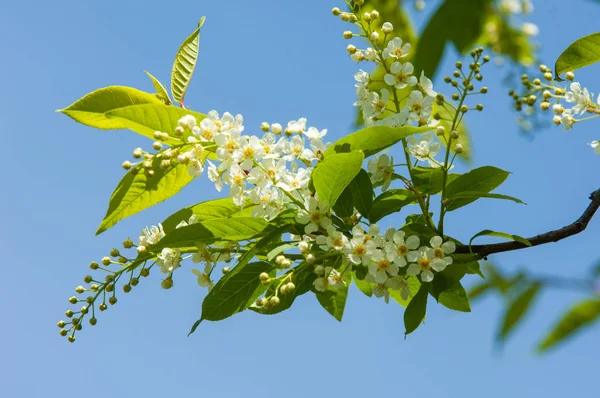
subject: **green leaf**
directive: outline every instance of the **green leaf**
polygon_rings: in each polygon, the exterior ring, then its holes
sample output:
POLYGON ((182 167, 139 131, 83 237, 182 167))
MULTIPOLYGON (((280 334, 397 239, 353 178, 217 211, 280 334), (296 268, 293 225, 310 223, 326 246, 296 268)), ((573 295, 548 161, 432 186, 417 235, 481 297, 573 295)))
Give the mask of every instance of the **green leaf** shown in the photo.
POLYGON ((404 314, 405 334, 406 336, 416 330, 425 318, 429 285, 428 283, 422 284, 417 293, 410 302, 407 307, 404 314))
POLYGON ((208 243, 220 240, 228 240, 237 241, 250 239, 255 237, 265 230, 269 223, 263 219, 252 217, 229 217, 231 218, 211 219, 177 229, 167 235, 151 248, 153 252, 157 252, 166 247, 171 248, 189 248, 197 246, 200 243, 208 243))
POLYGON ((164 104, 168 105, 172 105, 172 102, 168 94, 168 93, 160 81, 156 78, 150 73, 146 71, 144 71, 146 74, 151 80, 156 91, 156 97, 160 99, 164 104))
POLYGON ((472 237, 469 242, 469 246, 471 246, 473 241, 478 237, 483 236, 492 236, 499 237, 518 242, 523 244, 527 246, 531 246, 531 243, 525 238, 521 237, 517 235, 512 235, 507 233, 494 231, 490 230, 483 230, 472 237))
POLYGON ((391 189, 379 195, 374 201, 368 218, 371 223, 377 222, 386 216, 399 211, 405 206, 416 202, 417 199, 413 192, 403 189, 391 189))
POLYGON ((535 299, 538 295, 540 291, 541 285, 540 283, 533 283, 530 287, 525 290, 510 303, 503 317, 498 336, 499 343, 505 341, 509 335, 523 318, 529 310, 535 299))
POLYGON ((287 243, 281 244, 276 247, 270 251, 267 255, 267 257, 268 261, 272 261, 279 255, 283 253, 288 250, 294 249, 298 246, 298 242, 293 242, 291 243, 287 243))
POLYGON ((316 292, 316 296, 322 307, 336 319, 341 322, 343 315, 346 303, 349 287, 352 281, 351 272, 346 272, 343 277, 345 285, 337 290, 331 286, 329 286, 328 290, 324 292, 316 292))
POLYGON ((600 59, 600 31, 580 38, 568 46, 566 50, 564 50, 558 58, 555 65, 555 72, 557 80, 562 80, 559 75, 568 71, 574 71, 580 68, 590 65, 599 61, 600 59))
POLYGON ((480 297, 492 290, 493 286, 490 282, 483 282, 472 287, 468 293, 469 300, 472 301, 480 297))
POLYGON ((373 185, 367 172, 362 168, 357 175, 352 181, 347 189, 349 188, 351 192, 353 200, 353 204, 360 214, 367 217, 371 211, 373 203, 373 185))
POLYGON ((122 126, 145 136, 153 139, 155 130, 170 134, 170 138, 164 142, 171 144, 180 144, 192 134, 188 129, 185 135, 180 139, 175 136, 175 129, 178 125, 178 120, 187 115, 191 115, 195 117, 198 123, 206 117, 205 115, 189 110, 161 104, 142 104, 123 107, 111 110, 105 113, 106 117, 111 120, 118 120, 122 126))
POLYGON ((463 286, 458 281, 445 277, 443 273, 441 273, 436 275, 431 284, 431 292, 438 302, 444 306, 450 309, 463 312, 471 312, 469 300, 467 294, 463 286))
POLYGON ((425 132, 432 129, 429 127, 417 127, 409 126, 399 127, 373 126, 359 130, 340 139, 333 143, 325 153, 325 159, 330 156, 336 153, 346 153, 359 150, 363 150, 365 158, 371 156, 395 144, 405 138, 411 135, 425 132))
POLYGON ((538 346, 538 351, 543 352, 561 343, 586 327, 590 326, 600 318, 600 299, 597 298, 586 301, 580 302, 569 310, 542 341, 538 346))
POLYGON ((252 305, 248 308, 255 312, 265 315, 271 315, 279 313, 290 308, 296 298, 308 292, 311 288, 316 276, 313 266, 302 262, 298 267, 288 271, 285 275, 273 279, 273 281, 267 290, 265 297, 269 297, 275 294, 276 289, 283 278, 286 278, 289 273, 295 273, 291 280, 292 280, 296 287, 292 292, 285 295, 279 295, 280 302, 278 306, 269 308, 259 307, 252 305))
POLYGON ((155 95, 132 88, 120 86, 102 88, 88 94, 60 112, 85 125, 105 130, 124 129, 129 129, 154 140, 154 131, 167 132, 171 137, 165 142, 172 145, 181 144, 182 140, 174 137, 174 131, 180 118, 189 114, 195 116, 198 122, 205 118, 205 115, 188 110, 181 109, 163 104, 155 95))
POLYGON ((402 306, 406 308, 412 299, 418 292, 420 288, 421 284, 417 277, 410 277, 404 281, 408 284, 409 292, 409 297, 405 300, 402 298, 400 290, 390 290, 389 292, 392 299, 402 306))
POLYGON ((165 200, 176 194, 186 185, 194 179, 187 171, 187 166, 174 162, 167 168, 160 168, 161 159, 157 156, 153 156, 152 165, 153 175, 149 177, 143 170, 136 173, 131 170, 124 176, 111 196, 107 212, 96 233, 97 235, 107 230, 123 219, 140 212, 165 200))
POLYGON ((482 198, 489 198, 496 199, 509 200, 519 204, 527 204, 519 199, 511 196, 500 194, 483 192, 479 192, 469 191, 471 192, 466 192, 455 194, 452 198, 456 200, 461 199, 471 199, 476 200, 482 198))
POLYGON ((220 281, 208 294, 205 298, 202 304, 202 313, 201 320, 218 321, 229 317, 237 313, 246 309, 256 290, 262 286, 260 282, 259 275, 263 272, 269 273, 272 268, 271 264, 264 262, 254 262, 243 267, 237 272, 231 272, 222 277, 220 281))
MULTIPOLYGON (((414 186, 423 194, 436 194, 442 192, 443 178, 443 172, 441 168, 434 168, 417 166, 413 168, 412 179, 414 186)), ((458 177, 458 174, 448 174, 447 179, 447 183, 449 183, 458 177)))
POLYGON ((496 188, 504 182, 510 173, 491 166, 485 166, 473 170, 458 177, 448 184, 446 190, 446 197, 448 200, 446 207, 447 211, 455 210, 477 200, 477 198, 454 198, 455 195, 461 194, 463 195, 468 192, 478 192, 487 193, 496 188))
POLYGON ((204 15, 200 20, 197 27, 191 35, 187 37, 181 45, 177 53, 173 66, 171 76, 171 89, 173 97, 182 108, 184 107, 183 101, 193 73, 195 68, 198 56, 200 40, 200 30, 204 22, 205 18, 204 15))
POLYGON ((364 157, 362 151, 354 151, 349 153, 342 153, 329 155, 316 166, 312 174, 313 183, 320 200, 327 200, 332 207, 335 205, 339 197, 346 188, 361 170, 364 157))
POLYGON ((343 218, 351 217, 353 213, 354 209, 353 196, 349 185, 342 193, 339 197, 336 203, 333 207, 333 210, 338 217, 343 218))
MULTIPOLYGON (((223 198, 203 202, 184 208, 173 214, 163 221, 162 225, 166 235, 175 230, 179 223, 183 221, 188 222, 192 215, 196 216, 198 222, 204 221, 212 219, 227 218, 233 216, 242 210, 240 207, 234 204, 232 198, 223 198)), ((246 208, 252 208, 252 205, 246 205, 246 208)))
POLYGON ((369 297, 373 296, 372 295, 372 287, 376 284, 367 282, 363 276, 363 279, 359 279, 355 271, 352 272, 353 278, 353 280, 358 289, 363 293, 369 297))

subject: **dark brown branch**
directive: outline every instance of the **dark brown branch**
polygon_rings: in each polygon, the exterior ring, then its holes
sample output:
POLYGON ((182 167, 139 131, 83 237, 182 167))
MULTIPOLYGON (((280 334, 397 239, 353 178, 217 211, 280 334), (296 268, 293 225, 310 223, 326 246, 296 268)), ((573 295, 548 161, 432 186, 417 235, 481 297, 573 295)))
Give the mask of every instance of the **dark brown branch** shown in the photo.
MULTIPOLYGON (((532 237, 528 239, 532 246, 540 245, 552 242, 556 242, 581 232, 586 229, 589 222, 600 207, 600 188, 591 194, 590 199, 592 201, 581 216, 577 220, 571 224, 559 229, 551 231, 532 237)), ((480 255, 484 258, 491 254, 527 248, 528 246, 520 242, 512 241, 510 242, 493 244, 473 245, 470 247, 466 245, 457 246, 456 253, 475 253, 480 255)))

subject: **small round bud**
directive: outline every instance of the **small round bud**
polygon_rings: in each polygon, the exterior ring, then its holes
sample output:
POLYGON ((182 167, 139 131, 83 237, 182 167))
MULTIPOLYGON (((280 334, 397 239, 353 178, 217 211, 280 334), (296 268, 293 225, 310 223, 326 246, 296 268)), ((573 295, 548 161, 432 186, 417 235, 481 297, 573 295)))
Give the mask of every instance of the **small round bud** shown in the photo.
POLYGON ((142 268, 140 272, 140 276, 145 277, 149 276, 150 272, 148 268, 142 268))
POLYGON ((128 238, 122 242, 122 244, 125 249, 129 249, 129 248, 133 247, 133 242, 128 238))
POLYGON ((455 67, 459 69, 463 68, 462 67, 462 63, 461 61, 457 61, 455 64, 455 67))
POLYGON ((74 304, 76 304, 78 301, 77 297, 73 296, 68 299, 69 303, 74 304))
POLYGON ((134 149, 133 154, 132 156, 136 159, 142 158, 143 152, 142 148, 137 147, 139 148, 134 149))
POLYGON ((483 58, 484 63, 486 63, 490 61, 490 57, 487 55, 486 54, 483 58))
POLYGON ((175 135, 177 136, 181 136, 183 135, 185 131, 183 127, 181 126, 177 126, 174 131, 175 135))
POLYGON ((544 79, 545 79, 549 81, 553 80, 553 76, 552 73, 548 72, 547 72, 543 74, 544 79))
POLYGON ((145 246, 141 245, 139 245, 136 249, 136 252, 137 250, 138 254, 142 254, 146 253, 147 249, 145 246))
POLYGON ((163 280, 162 279, 161 286, 162 288, 167 290, 173 287, 173 279, 170 277, 168 277, 163 280))
POLYGON ((157 141, 155 141, 152 146, 154 150, 158 150, 162 149, 163 145, 163 144, 157 141))
POLYGON ((567 80, 571 81, 574 80, 575 75, 574 74, 572 71, 568 71, 570 72, 567 72, 565 76, 567 80))
POLYGON ((478 74, 474 77, 477 79, 475 80, 482 81, 483 77, 481 74, 478 74))
POLYGON ((89 321, 90 325, 95 326, 97 323, 97 319, 94 317, 90 318, 89 321))
POLYGON ((298 245, 298 250, 302 253, 307 253, 309 252, 311 248, 309 243, 305 241, 301 241, 298 245))
POLYGON ((436 129, 436 135, 439 136, 444 136, 445 134, 445 130, 444 126, 438 126, 436 129))
POLYGON ((467 90, 472 91, 474 90, 474 86, 473 84, 469 84, 467 87, 467 90))
POLYGON ((464 149, 462 144, 458 143, 455 146, 455 151, 458 155, 459 154, 463 153, 464 149))
POLYGON ((111 260, 110 257, 106 256, 102 258, 101 261, 103 265, 107 266, 111 264, 111 260))
POLYGON ((259 298, 255 300, 255 305, 259 307, 262 307, 265 303, 265 299, 263 298, 259 298))
POLYGON ((283 255, 278 255, 275 260, 277 264, 281 265, 281 264, 285 259, 286 261, 286 257, 283 255))
POLYGON ((86 301, 88 304, 92 304, 94 301, 94 297, 92 296, 88 296, 87 298, 86 296, 86 301))
POLYGON ((159 167, 162 169, 166 169, 170 167, 171 165, 171 161, 167 159, 161 161, 159 167))
POLYGON ((99 305, 99 309, 100 311, 104 311, 108 308, 106 304, 104 303, 103 303, 99 305))
POLYGON ((560 125, 561 123, 561 117, 557 115, 556 114, 553 118, 553 123, 556 125, 560 125))
POLYGON ((359 20, 358 19, 355 14, 349 14, 348 16, 350 24, 351 23, 355 23, 359 20))
POLYGON ((96 284, 92 284, 90 287, 90 289, 92 292, 96 292, 99 288, 100 287, 96 284))
POLYGON ((451 97, 453 100, 458 101, 460 97, 459 96, 457 93, 453 93, 451 97))
POLYGON ((382 26, 382 32, 385 34, 389 34, 393 32, 394 28, 392 24, 393 23, 388 22, 384 22, 382 26))
POLYGON ((552 110, 558 115, 562 114, 564 111, 564 107, 560 104, 556 104, 552 106, 552 110))
POLYGON ((107 286, 106 284, 105 291, 109 293, 114 291, 114 284, 108 284, 107 286))
POLYGON ((369 12, 365 12, 363 15, 363 20, 367 22, 370 22, 372 20, 371 15, 369 12))
POLYGON ((314 264, 316 262, 316 258, 314 254, 310 253, 306 255, 305 259, 308 264, 314 264))
POLYGON ((280 135, 282 132, 282 128, 281 124, 277 123, 273 123, 271 126, 271 131, 273 134, 280 135))
POLYGON ((131 285, 127 284, 125 284, 124 286, 123 284, 123 289, 124 293, 129 293, 131 290, 131 285))
POLYGON ((332 15, 337 16, 339 16, 341 12, 341 11, 338 7, 334 7, 332 10, 332 15))
POLYGON ((476 110, 479 111, 483 111, 484 107, 483 104, 477 104, 476 106, 476 110))
POLYGON ((156 140, 160 140, 162 137, 162 132, 158 131, 155 131, 153 135, 153 138, 156 140))
POLYGON ((79 294, 81 294, 85 292, 86 290, 83 286, 80 286, 76 287, 75 291, 79 294))
POLYGON ((480 93, 485 94, 488 92, 488 87, 484 87, 486 86, 482 87, 480 90, 480 93))
POLYGON ((341 13, 340 17, 342 21, 346 22, 349 21, 349 14, 347 13, 341 13))
POLYGON ((84 283, 90 283, 93 279, 91 275, 86 275, 84 278, 84 283))
POLYGON ((60 335, 64 337, 65 336, 68 334, 67 330, 63 329, 60 330, 60 335))
POLYGON ((324 274, 325 271, 323 266, 321 265, 316 265, 314 271, 315 273, 320 276, 324 274))
POLYGON ((468 111, 468 107, 466 105, 462 105, 460 109, 460 110, 462 113, 466 113, 468 111))
POLYGON ((114 276, 111 274, 109 274, 105 276, 105 281, 108 283, 112 282, 114 280, 114 276))
POLYGON ((261 281, 265 281, 270 279, 270 277, 267 272, 262 272, 259 276, 259 280, 261 281))
POLYGON ((88 313, 88 309, 87 306, 82 306, 81 309, 81 313, 84 315, 88 313))
POLYGON ((287 284, 286 284, 282 286, 281 286, 279 290, 279 291, 282 295, 286 295, 288 293, 287 284))
POLYGON ((445 76, 444 78, 444 82, 449 83, 451 83, 452 79, 448 76, 445 76))
POLYGON ((540 72, 545 73, 547 69, 547 66, 543 64, 542 63, 539 67, 540 72))
POLYGON ((131 283, 132 286, 137 286, 139 283, 139 279, 137 277, 133 277, 135 278, 132 278, 130 283, 131 283))
POLYGON ((132 167, 132 163, 129 161, 124 161, 122 164, 122 168, 126 170, 128 170, 132 167))
POLYGON ((296 287, 294 283, 292 282, 290 282, 286 284, 288 292, 292 292, 295 288, 296 287))
POLYGON ((453 139, 457 139, 459 138, 459 134, 457 130, 453 130, 451 133, 451 138, 453 139))
POLYGON ((374 20, 378 19, 380 15, 378 11, 377 10, 373 10, 372 12, 371 10, 370 16, 371 14, 371 19, 374 20))
POLYGON ((99 266, 97 262, 91 262, 90 265, 90 269, 95 270, 99 268, 99 266))
POLYGON ((352 54, 351 55, 356 53, 357 49, 354 45, 351 44, 347 46, 346 50, 348 54, 352 54))
POLYGON ((109 303, 112 305, 115 305, 117 302, 117 298, 115 296, 111 296, 109 299, 109 303))
POLYGON ((343 37, 346 39, 351 39, 353 37, 353 33, 350 31, 347 31, 343 32, 343 37))
POLYGON ((373 42, 377 42, 379 39, 379 33, 377 31, 373 31, 370 36, 370 40, 373 42))
POLYGON ((68 318, 71 318, 73 315, 74 314, 72 310, 68 310, 65 312, 65 316, 68 318))
POLYGON ((82 329, 83 327, 81 323, 80 323, 76 325, 75 328, 77 331, 83 330, 82 329))
POLYGON ((115 257, 119 256, 120 253, 118 249, 114 248, 110 251, 110 255, 111 257, 115 257))
POLYGON ((545 101, 540 103, 540 109, 544 111, 548 110, 549 108, 550 110, 550 103, 545 101))
POLYGON ((68 337, 68 341, 72 343, 76 340, 75 336, 73 334, 68 337))
POLYGON ((66 324, 65 322, 61 320, 61 322, 60 320, 57 324, 57 326, 60 328, 64 328, 66 324))
POLYGON ((285 259, 283 262, 282 260, 281 267, 284 269, 290 268, 291 266, 291 261, 289 259, 285 259))
POLYGON ((354 3, 359 6, 362 6, 364 4, 364 0, 354 0, 354 3))
POLYGON ((454 77, 459 78, 461 75, 459 71, 454 71, 453 74, 454 77))
POLYGON ((262 122, 260 126, 260 129, 264 132, 268 132, 270 128, 270 127, 269 123, 265 122, 262 122))
POLYGON ((269 304, 271 307, 275 307, 279 305, 280 303, 280 299, 278 297, 274 296, 269 299, 269 304))

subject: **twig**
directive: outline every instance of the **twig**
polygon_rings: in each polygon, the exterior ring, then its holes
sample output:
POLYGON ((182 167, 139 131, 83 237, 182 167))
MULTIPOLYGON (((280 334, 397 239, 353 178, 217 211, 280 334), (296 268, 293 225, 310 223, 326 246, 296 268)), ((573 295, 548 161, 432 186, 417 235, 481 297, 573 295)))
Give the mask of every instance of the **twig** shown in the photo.
MULTIPOLYGON (((528 239, 532 246, 536 246, 552 242, 556 242, 581 232, 586 229, 588 224, 600 206, 600 188, 590 195, 591 202, 581 216, 574 222, 562 228, 537 235, 528 239)), ((491 254, 522 249, 529 247, 523 243, 513 241, 509 242, 493 244, 473 245, 469 247, 468 245, 457 246, 456 253, 475 253, 480 255, 485 258, 491 254)))

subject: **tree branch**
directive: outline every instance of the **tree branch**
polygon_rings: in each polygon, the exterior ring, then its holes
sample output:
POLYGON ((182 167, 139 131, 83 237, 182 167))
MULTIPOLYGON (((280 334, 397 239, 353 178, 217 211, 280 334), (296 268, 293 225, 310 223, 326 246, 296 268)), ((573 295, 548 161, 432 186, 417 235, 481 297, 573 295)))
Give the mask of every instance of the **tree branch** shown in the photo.
MULTIPOLYGON (((591 202, 581 216, 574 222, 562 228, 537 235, 528 239, 532 246, 536 246, 552 242, 556 242, 581 232, 586 229, 589 222, 600 207, 600 188, 590 195, 591 202)), ((465 245, 458 246, 455 253, 473 253, 481 255, 485 258, 491 254, 522 249, 529 247, 523 243, 512 241, 511 242, 492 244, 474 245, 471 246, 465 245)))

